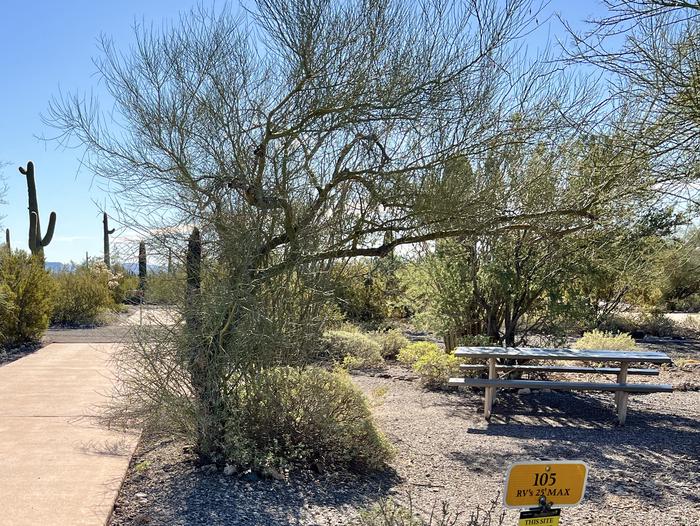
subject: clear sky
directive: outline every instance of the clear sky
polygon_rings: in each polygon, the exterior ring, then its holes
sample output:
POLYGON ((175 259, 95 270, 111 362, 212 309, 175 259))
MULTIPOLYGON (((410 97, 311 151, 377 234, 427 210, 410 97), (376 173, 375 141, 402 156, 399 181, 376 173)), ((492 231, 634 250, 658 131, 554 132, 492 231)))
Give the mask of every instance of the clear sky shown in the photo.
MULTIPOLYGON (((97 38, 103 33, 111 36, 119 47, 125 49, 132 41, 134 21, 162 22, 170 20, 197 3, 196 0, 128 0, 111 1, 87 0, 0 0, 0 162, 11 163, 0 170, 9 189, 6 205, 0 205, 3 228, 10 227, 14 248, 27 248, 28 221, 26 180, 16 168, 33 159, 35 166, 41 223, 45 231, 50 211, 55 211, 58 217, 54 239, 45 251, 47 261, 82 261, 86 251, 92 256, 102 256, 102 229, 100 209, 109 203, 87 168, 80 166, 80 151, 62 149, 57 143, 43 141, 41 137, 52 137, 56 132, 42 123, 41 114, 46 112, 49 100, 60 91, 94 91, 100 96, 92 58, 98 55, 97 38)), ((600 10, 596 0, 552 0, 544 15, 558 12, 575 23, 600 10)), ((562 33, 559 23, 551 18, 532 40, 532 47, 545 46, 548 39, 562 33)), ((125 260, 135 260, 136 242, 123 248, 125 260)))

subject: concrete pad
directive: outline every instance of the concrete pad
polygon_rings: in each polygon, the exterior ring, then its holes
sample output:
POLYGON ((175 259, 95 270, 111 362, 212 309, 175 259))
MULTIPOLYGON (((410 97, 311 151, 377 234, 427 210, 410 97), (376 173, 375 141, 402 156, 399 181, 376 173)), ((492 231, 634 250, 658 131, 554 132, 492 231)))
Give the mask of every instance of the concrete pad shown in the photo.
POLYGON ((122 433, 102 428, 92 417, 111 391, 112 379, 109 364, 110 354, 119 348, 108 344, 52 344, 26 357, 0 368, 0 526, 45 525, 104 525, 107 521, 138 439, 138 433, 122 433))

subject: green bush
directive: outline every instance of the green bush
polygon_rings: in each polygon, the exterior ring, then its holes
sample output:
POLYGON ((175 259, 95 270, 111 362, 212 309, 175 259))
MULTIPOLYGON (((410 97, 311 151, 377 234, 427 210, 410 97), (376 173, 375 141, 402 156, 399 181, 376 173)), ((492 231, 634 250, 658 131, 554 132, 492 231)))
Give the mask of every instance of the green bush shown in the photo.
POLYGON ((112 289, 117 287, 117 278, 100 262, 92 265, 88 268, 80 267, 72 271, 63 271, 54 275, 57 291, 52 321, 58 324, 71 326, 92 325, 100 323, 105 312, 116 309, 112 289))
POLYGON ((628 334, 621 333, 615 334, 608 332, 603 332, 598 330, 594 330, 589 332, 585 332, 581 338, 574 343, 572 347, 578 349, 607 350, 633 350, 637 347, 633 338, 628 334))
POLYGON ((458 375, 460 370, 459 368, 460 360, 451 353, 444 352, 444 350, 438 348, 429 351, 423 354, 413 363, 412 368, 415 373, 419 375, 421 382, 425 387, 434 388, 445 386, 450 377, 458 375))
POLYGON ((406 365, 412 366, 419 359, 424 355, 428 353, 441 351, 440 347, 435 343, 429 342, 414 342, 401 349, 397 357, 398 361, 406 365))
POLYGON ((50 275, 43 267, 41 260, 21 251, 16 251, 12 254, 3 253, 0 257, 0 345, 5 346, 10 346, 38 340, 48 326, 54 294, 54 287, 50 275))
POLYGON ((364 333, 337 330, 327 332, 324 336, 325 345, 329 356, 335 361, 342 361, 344 366, 351 369, 358 369, 376 367, 382 365, 383 361, 380 344, 364 333))
POLYGON ((146 303, 161 305, 173 305, 179 303, 183 298, 185 287, 185 277, 183 273, 171 273, 160 272, 148 274, 147 281, 145 299, 146 303))
POLYGON ((400 350, 410 344, 410 342, 403 334, 400 330, 393 329, 381 333, 377 333, 376 338, 381 347, 381 353, 384 358, 396 358, 400 350))
POLYGON ((293 466, 304 467, 347 467, 359 470, 374 470, 382 468, 391 456, 391 446, 376 428, 363 395, 352 383, 347 374, 312 367, 306 368, 278 367, 263 370, 248 382, 240 382, 234 392, 236 413, 232 414, 226 429, 226 453, 228 462, 238 467, 260 470, 271 467, 278 470, 293 466))

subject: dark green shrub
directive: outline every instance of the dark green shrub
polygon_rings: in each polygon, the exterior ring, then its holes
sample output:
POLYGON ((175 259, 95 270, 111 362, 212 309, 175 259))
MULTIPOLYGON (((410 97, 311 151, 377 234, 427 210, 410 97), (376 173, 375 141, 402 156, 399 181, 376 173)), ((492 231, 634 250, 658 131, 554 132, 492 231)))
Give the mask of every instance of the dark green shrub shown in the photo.
POLYGON ((54 294, 54 285, 48 272, 44 269, 41 259, 33 257, 22 251, 16 251, 10 255, 3 251, 0 255, 0 342, 4 346, 10 346, 38 340, 48 326, 54 294))
POLYGON ((117 288, 117 279, 106 267, 103 262, 86 267, 80 267, 73 271, 64 271, 53 275, 57 290, 52 318, 53 323, 72 326, 100 324, 103 320, 102 316, 107 312, 116 308, 111 288, 117 288))
POLYGON ((598 324, 598 329, 604 332, 617 333, 630 333, 635 332, 638 328, 638 323, 632 316, 617 315, 613 314, 608 316, 598 324))
POLYGON ((666 337, 677 335, 682 331, 679 325, 662 313, 644 313, 646 314, 621 316, 617 315, 611 316, 598 326, 599 329, 607 332, 618 333, 628 333, 633 334, 637 337, 641 337, 647 335, 666 337))
POLYGON ((228 462, 240 467, 261 470, 267 467, 282 469, 292 466, 308 467, 314 464, 327 467, 347 467, 359 470, 374 470, 382 468, 391 455, 391 449, 385 438, 376 428, 363 395, 352 383, 347 375, 314 367, 305 368, 279 367, 264 370, 249 380, 238 383, 232 394, 236 411, 231 417, 226 428, 226 453, 228 462))

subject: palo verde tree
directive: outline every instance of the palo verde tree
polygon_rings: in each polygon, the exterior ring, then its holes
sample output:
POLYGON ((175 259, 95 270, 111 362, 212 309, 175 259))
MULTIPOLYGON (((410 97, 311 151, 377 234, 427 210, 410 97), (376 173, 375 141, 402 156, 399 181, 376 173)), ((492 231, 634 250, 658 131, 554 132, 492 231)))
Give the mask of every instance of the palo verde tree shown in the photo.
POLYGON ((700 5, 697 1, 674 0, 603 0, 603 4, 607 11, 602 17, 588 19, 585 31, 575 31, 569 27, 571 41, 568 50, 570 62, 592 65, 601 70, 609 93, 609 107, 614 109, 612 123, 616 134, 625 140, 632 157, 644 159, 657 174, 657 190, 668 199, 682 199, 697 205, 693 183, 698 177, 700 142, 700 48, 697 44, 700 34, 700 5))
MULTIPOLYGON (((178 355, 201 372, 189 378, 196 401, 198 446, 202 456, 219 460, 226 433, 236 426, 237 402, 225 396, 237 385, 251 385, 265 367, 303 362, 323 326, 323 272, 331 260, 363 256, 386 256, 398 245, 511 229, 534 228, 548 217, 567 218, 564 228, 579 228, 595 220, 590 210, 600 198, 600 191, 626 184, 614 177, 597 185, 581 184, 582 192, 559 192, 553 200, 525 211, 511 209, 507 199, 495 202, 488 186, 478 187, 457 171, 446 169, 447 163, 462 156, 483 156, 496 145, 509 143, 515 135, 529 147, 538 139, 562 142, 571 132, 570 123, 583 124, 590 91, 559 81, 544 63, 527 63, 518 53, 518 41, 534 24, 537 13, 528 0, 425 1, 419 10, 412 1, 391 0, 332 2, 325 0, 258 0, 250 10, 213 12, 198 8, 162 32, 149 25, 136 27, 136 43, 126 55, 105 38, 98 64, 101 79, 114 100, 114 123, 95 100, 77 94, 53 101, 48 119, 63 132, 64 141, 81 144, 96 175, 108 179, 130 207, 131 219, 141 228, 177 230, 196 223, 203 245, 202 276, 200 319, 190 312, 184 331, 197 331, 197 343, 178 355)), ((507 193, 518 193, 518 180, 507 181, 507 193)))

